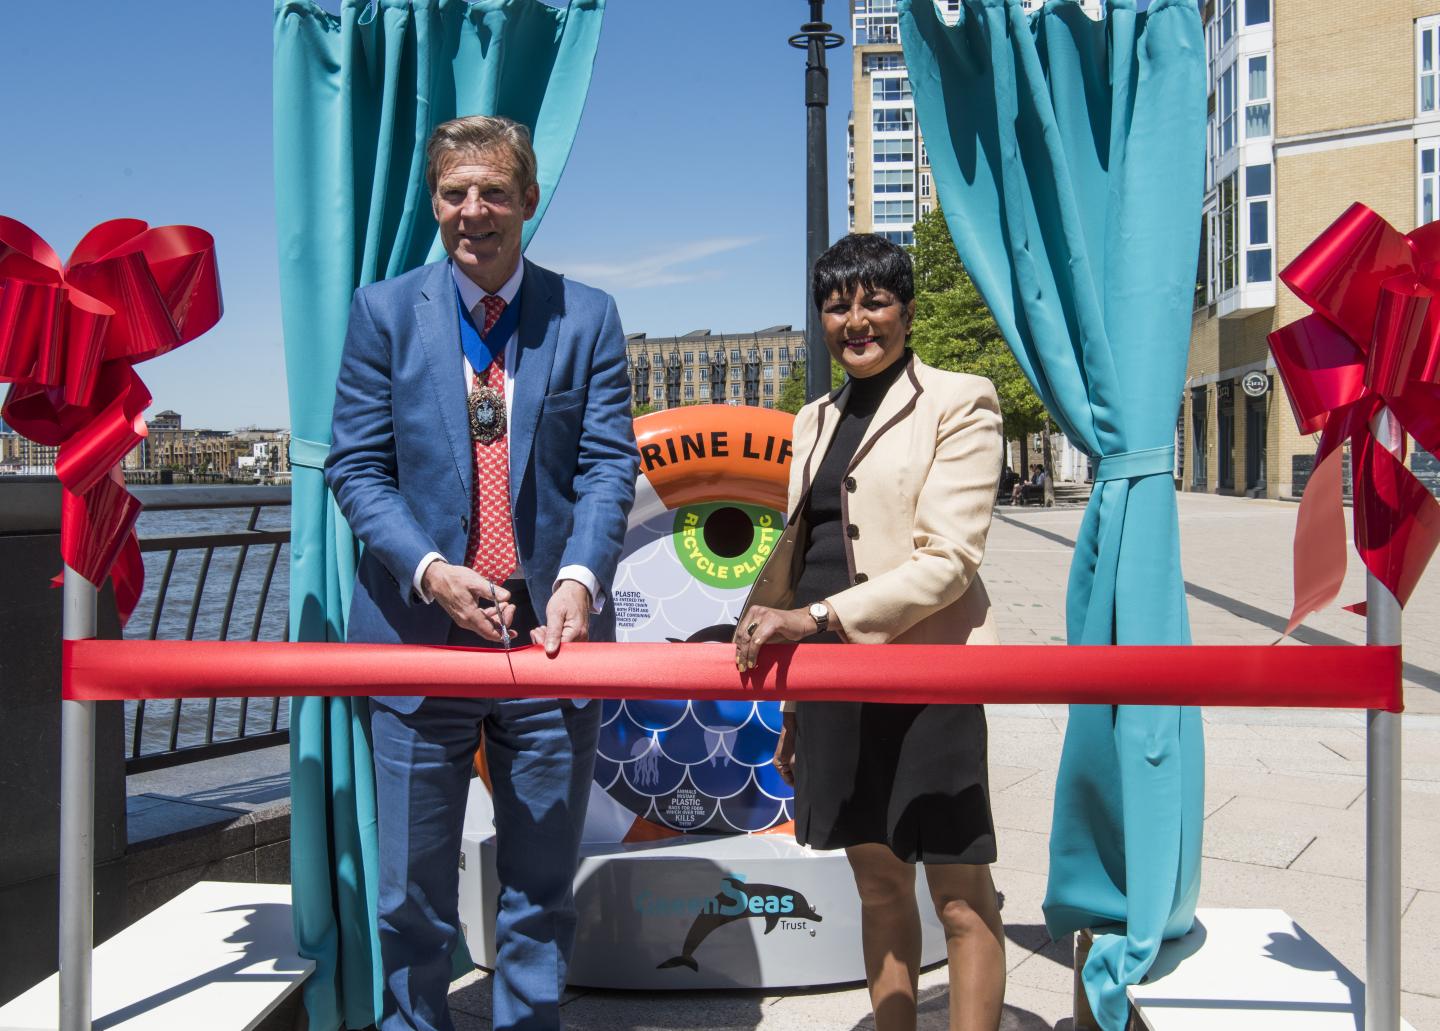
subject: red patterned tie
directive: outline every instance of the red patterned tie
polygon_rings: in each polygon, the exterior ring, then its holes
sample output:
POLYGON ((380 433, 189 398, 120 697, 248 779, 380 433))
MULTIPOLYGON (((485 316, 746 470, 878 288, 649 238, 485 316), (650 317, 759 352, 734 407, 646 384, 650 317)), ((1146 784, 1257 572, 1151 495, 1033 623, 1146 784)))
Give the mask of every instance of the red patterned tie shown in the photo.
MULTIPOLYGON (((467 549, 467 565, 496 585, 503 583, 517 567, 509 492, 508 459, 508 414, 506 432, 489 443, 474 441, 475 467, 474 510, 467 549)), ((484 383, 504 396, 505 390, 504 349, 496 353, 487 371, 475 370, 477 384, 484 375, 484 383)), ((506 302, 498 295, 488 295, 482 299, 485 310, 484 334, 488 335, 505 310, 506 302)))

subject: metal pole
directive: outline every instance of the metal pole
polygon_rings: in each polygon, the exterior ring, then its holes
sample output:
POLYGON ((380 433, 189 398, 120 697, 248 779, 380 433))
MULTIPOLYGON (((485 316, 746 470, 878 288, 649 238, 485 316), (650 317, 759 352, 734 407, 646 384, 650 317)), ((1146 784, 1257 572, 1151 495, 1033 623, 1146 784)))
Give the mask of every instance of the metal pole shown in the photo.
MULTIPOLYGON (((59 1031, 90 1031, 92 1008, 94 777, 94 702, 62 701, 59 909, 59 1031)), ((97 624, 96 587, 67 566, 64 572, 63 609, 63 635, 66 640, 94 638, 97 624)))
POLYGON ((807 217, 805 286, 804 291, 806 318, 806 399, 812 400, 830 391, 830 363, 818 314, 811 299, 810 283, 815 262, 828 246, 828 156, 826 122, 826 108, 828 104, 828 74, 825 52, 844 42, 824 19, 824 0, 809 0, 810 20, 789 40, 790 46, 806 50, 805 101, 807 108, 807 217))
MULTIPOLYGON (((1366 1031, 1399 1031, 1401 1018, 1401 760, 1402 728, 1400 714, 1371 709, 1367 714, 1366 903, 1366 1031)), ((1400 645, 1402 636, 1401 605, 1373 573, 1367 575, 1367 643, 1371 645, 1400 645)), ((1403 455, 1402 431, 1387 408, 1378 413, 1372 425, 1376 440, 1399 457, 1403 455)))

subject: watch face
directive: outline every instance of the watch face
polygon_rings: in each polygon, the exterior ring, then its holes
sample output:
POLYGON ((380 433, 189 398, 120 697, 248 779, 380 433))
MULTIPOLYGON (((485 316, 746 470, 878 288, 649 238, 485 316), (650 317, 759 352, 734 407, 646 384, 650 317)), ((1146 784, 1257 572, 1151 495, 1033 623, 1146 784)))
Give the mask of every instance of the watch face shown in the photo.
POLYGON ((823 603, 815 603, 810 606, 810 613, 818 622, 822 623, 828 620, 828 611, 823 603))

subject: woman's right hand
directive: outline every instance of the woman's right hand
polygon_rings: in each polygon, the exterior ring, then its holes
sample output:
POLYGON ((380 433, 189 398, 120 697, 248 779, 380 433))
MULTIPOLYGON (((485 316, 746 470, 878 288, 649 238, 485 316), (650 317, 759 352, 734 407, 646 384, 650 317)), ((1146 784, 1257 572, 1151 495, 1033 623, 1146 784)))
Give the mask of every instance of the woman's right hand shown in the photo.
POLYGON ((782 780, 794 787, 795 735, 795 718, 793 712, 787 711, 782 714, 782 726, 774 754, 773 763, 782 780))

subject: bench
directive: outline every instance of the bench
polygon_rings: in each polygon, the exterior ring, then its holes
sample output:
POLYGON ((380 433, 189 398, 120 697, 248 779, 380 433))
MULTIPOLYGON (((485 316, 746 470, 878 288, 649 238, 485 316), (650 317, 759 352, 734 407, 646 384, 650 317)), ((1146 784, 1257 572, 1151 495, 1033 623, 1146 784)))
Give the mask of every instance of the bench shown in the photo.
MULTIPOLYGON (((1365 985, 1356 976, 1280 909, 1199 909, 1190 934, 1164 944, 1146 980, 1127 989, 1135 1018, 1130 1025, 1152 1031, 1354 1031, 1364 1027, 1365 985)), ((1405 1031, 1414 1031, 1407 1022, 1401 1022, 1405 1031)))
MULTIPOLYGON (((108 1031, 181 1031, 251 1031, 313 972, 314 962, 299 956, 294 945, 290 885, 204 881, 197 884, 96 948, 93 961, 93 1018, 108 1031)), ((0 1031, 34 1031, 58 1027, 58 974, 50 976, 0 1009, 0 1031)))

